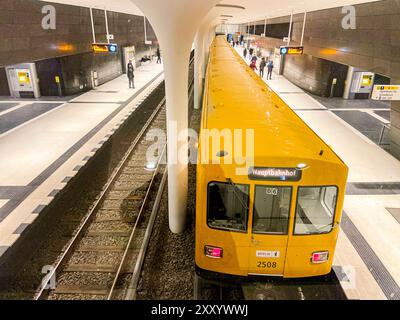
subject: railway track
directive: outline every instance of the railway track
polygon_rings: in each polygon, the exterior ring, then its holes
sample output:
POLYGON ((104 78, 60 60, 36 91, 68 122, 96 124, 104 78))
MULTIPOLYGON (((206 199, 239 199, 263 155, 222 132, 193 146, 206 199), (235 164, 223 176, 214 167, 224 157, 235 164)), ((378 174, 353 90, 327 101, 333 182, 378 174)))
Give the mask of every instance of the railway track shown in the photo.
MULTIPOLYGON (((153 141, 146 141, 146 133, 153 128, 166 130, 165 96, 136 138, 115 170, 101 193, 80 225, 79 229, 72 235, 64 235, 72 238, 36 291, 33 300, 114 300, 135 299, 137 286, 141 275, 143 262, 166 181, 167 173, 165 161, 161 161, 166 155, 166 146, 158 158, 158 163, 146 163, 146 152, 153 141)), ((67 225, 77 221, 62 219, 61 224, 67 225)), ((194 81, 192 80, 189 89, 189 97, 192 97, 194 81)), ((189 78, 193 80, 193 57, 189 78)))
MULTIPOLYGON (((123 299, 123 294, 127 292, 131 280, 138 277, 140 270, 137 265, 140 261, 139 257, 143 256, 142 244, 152 216, 149 212, 157 213, 156 207, 151 210, 151 204, 158 205, 154 200, 154 193, 158 190, 162 190, 165 182, 165 165, 159 164, 166 152, 158 155, 158 163, 151 164, 151 168, 146 168, 146 153, 149 146, 154 142, 146 141, 146 133, 153 128, 165 129, 166 124, 165 107, 165 99, 163 99, 137 137, 116 169, 96 202, 85 218, 79 229, 72 237, 70 242, 58 261, 38 289, 34 299, 123 299), (47 280, 55 279, 56 286, 50 290, 45 290, 48 284, 47 280)), ((66 224, 70 222, 68 218, 60 223, 66 224)))
POLYGON ((262 280, 236 278, 235 280, 225 281, 200 278, 199 276, 195 275, 195 286, 194 295, 195 299, 224 301, 228 300, 347 300, 346 296, 334 272, 327 276, 307 279, 299 279, 289 280, 266 278, 262 280))
POLYGON ((302 279, 282 280, 272 279, 268 281, 249 281, 241 283, 244 299, 249 300, 348 300, 334 271, 332 271, 329 275, 325 276, 306 279, 302 279))
MULTIPOLYGON (((165 105, 159 101, 164 100, 163 83, 152 94, 119 131, 113 137, 88 165, 84 172, 70 184, 69 189, 54 201, 43 221, 32 234, 31 238, 27 237, 26 242, 36 241, 41 245, 36 244, 24 254, 19 253, 8 260, 7 264, 16 266, 17 270, 0 279, 0 298, 5 299, 105 299, 134 299, 136 295, 136 287, 140 278, 142 265, 162 191, 160 186, 166 181, 165 166, 160 164, 155 172, 144 170, 145 163, 137 159, 139 163, 125 160, 128 148, 132 148, 132 140, 137 141, 131 157, 142 157, 141 152, 148 149, 143 137, 151 127, 165 128, 165 105), (47 283, 53 284, 54 279, 56 286, 51 291, 46 288, 47 283), (128 192, 126 183, 133 183, 128 192), (158 104, 159 113, 153 112, 158 104), (48 272, 45 280, 43 272, 48 272), (150 114, 154 119, 148 121, 150 114)), ((193 82, 194 64, 192 51, 189 73, 190 88, 189 103, 193 101, 193 82)))

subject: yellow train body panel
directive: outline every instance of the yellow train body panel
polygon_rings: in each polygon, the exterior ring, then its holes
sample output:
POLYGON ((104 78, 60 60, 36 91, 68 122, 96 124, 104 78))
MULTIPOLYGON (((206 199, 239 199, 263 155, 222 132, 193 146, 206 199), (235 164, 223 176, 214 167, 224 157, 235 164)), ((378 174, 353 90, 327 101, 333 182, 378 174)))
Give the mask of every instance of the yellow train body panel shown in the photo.
MULTIPOLYGON (((212 44, 204 94, 201 131, 216 130, 238 136, 242 138, 242 145, 237 147, 244 155, 240 164, 230 162, 230 150, 225 158, 216 154, 215 146, 208 139, 200 140, 197 173, 196 228, 196 266, 201 269, 218 273, 242 276, 254 275, 279 276, 286 278, 297 278, 326 275, 331 271, 338 236, 348 172, 348 168, 326 143, 319 138, 245 63, 229 45, 223 37, 217 37, 212 44), (261 168, 261 174, 273 174, 292 167, 283 174, 295 174, 297 178, 267 179, 238 173, 238 168, 247 173, 256 172, 253 168, 261 168), (254 149, 249 148, 246 130, 253 130, 254 149), (211 257, 209 251, 211 246, 220 257, 211 257), (325 227, 324 221, 333 221, 325 227), (319 215, 318 208, 325 213, 319 215), (235 203, 232 207, 228 199, 235 203), (305 163, 305 167, 298 166, 305 163)), ((222 135, 219 140, 222 152, 229 149, 229 138, 222 135)))

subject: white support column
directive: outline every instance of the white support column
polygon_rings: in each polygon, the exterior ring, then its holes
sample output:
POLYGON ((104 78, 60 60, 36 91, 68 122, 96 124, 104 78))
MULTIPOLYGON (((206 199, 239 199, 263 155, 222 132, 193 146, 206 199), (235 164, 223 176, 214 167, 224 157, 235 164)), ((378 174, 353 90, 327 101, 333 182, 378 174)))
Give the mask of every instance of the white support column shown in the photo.
POLYGON ((345 82, 345 86, 344 90, 343 99, 347 99, 346 100, 350 98, 350 92, 353 80, 354 73, 355 69, 353 66, 349 66, 347 74, 347 77, 345 82))
POLYGON ((203 65, 205 60, 204 55, 204 48, 205 36, 204 32, 201 27, 197 33, 195 41, 195 46, 194 69, 194 109, 200 109, 201 105, 201 101, 203 82, 203 70, 204 66, 203 65))
POLYGON ((221 0, 204 0, 200 1, 184 0, 171 0, 167 1, 151 0, 130 0, 139 7, 152 24, 160 44, 164 59, 166 92, 168 155, 168 189, 169 225, 172 233, 182 233, 186 226, 188 179, 188 163, 187 142, 187 135, 182 134, 188 127, 188 64, 193 41, 197 30, 206 14, 221 0))
POLYGON ((108 20, 107 11, 108 10, 104 9, 105 21, 106 29, 107 43, 110 44, 109 33, 109 29, 108 20))
POLYGON ((91 25, 92 32, 93 42, 94 43, 96 43, 96 38, 94 26, 93 11, 93 10, 94 9, 90 8, 91 25))
POLYGON ((293 18, 293 11, 292 11, 290 19, 289 31, 288 35, 288 39, 287 46, 290 46, 292 32, 293 18))
POLYGON ((143 21, 144 25, 144 35, 145 43, 147 43, 147 29, 146 20, 146 16, 142 17, 144 18, 144 23, 143 21))
POLYGON ((248 33, 247 34, 248 38, 247 43, 247 47, 251 46, 250 45, 250 22, 248 22, 248 33))
POLYGON ((303 26, 302 31, 301 42, 300 46, 303 46, 304 40, 305 31, 307 16, 307 11, 305 11, 304 15, 303 26))
POLYGON ((264 37, 266 37, 266 32, 267 22, 267 18, 265 18, 264 31, 264 37))

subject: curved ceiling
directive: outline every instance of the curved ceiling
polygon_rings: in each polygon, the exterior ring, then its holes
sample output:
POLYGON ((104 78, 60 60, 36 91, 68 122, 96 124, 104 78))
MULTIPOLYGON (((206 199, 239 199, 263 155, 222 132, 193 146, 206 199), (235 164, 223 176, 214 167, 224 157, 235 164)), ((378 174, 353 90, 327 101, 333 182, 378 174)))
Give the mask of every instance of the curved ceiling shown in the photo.
MULTIPOLYGON (((58 3, 77 6, 86 7, 90 7, 98 9, 106 9, 112 11, 142 16, 143 14, 139 8, 135 6, 132 0, 48 0, 42 2, 49 2, 58 3)), ((159 0, 162 1, 164 0, 159 0)))
MULTIPOLYGON (((291 12, 296 13, 307 11, 313 11, 330 8, 363 3, 372 2, 377 2, 377 0, 278 0, 222 0, 220 4, 224 5, 224 13, 233 17, 224 17, 225 23, 234 24, 249 22, 263 19, 267 17, 271 18, 289 15, 291 12), (244 7, 244 10, 238 7, 244 7)), ((134 0, 50 0, 46 2, 64 3, 72 5, 102 9, 106 8, 107 10, 138 15, 144 15, 134 4, 134 0)), ((191 0, 194 1, 203 1, 201 0, 191 0)), ((169 1, 167 0, 159 0, 162 1, 169 1)))
POLYGON ((267 18, 271 18, 284 16, 292 14, 290 12, 297 13, 307 12, 356 4, 372 2, 377 2, 377 0, 222 0, 220 4, 229 4, 242 6, 246 8, 245 10, 232 10, 233 17, 226 22, 234 24, 260 20, 267 18))

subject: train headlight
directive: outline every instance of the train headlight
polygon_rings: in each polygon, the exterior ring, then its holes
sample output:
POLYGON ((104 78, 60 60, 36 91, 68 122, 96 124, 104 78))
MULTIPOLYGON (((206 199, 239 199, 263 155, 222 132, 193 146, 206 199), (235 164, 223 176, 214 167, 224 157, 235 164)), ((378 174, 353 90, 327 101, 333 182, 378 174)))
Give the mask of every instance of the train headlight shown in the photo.
POLYGON ((321 252, 314 252, 312 255, 311 262, 315 264, 319 264, 327 262, 329 259, 329 251, 323 251, 321 252))
POLYGON ((155 171, 157 167, 157 164, 154 162, 150 162, 145 165, 145 170, 150 171, 155 171))
POLYGON ((210 258, 212 258, 219 259, 223 257, 223 249, 221 248, 210 246, 205 246, 204 251, 205 255, 210 258))

